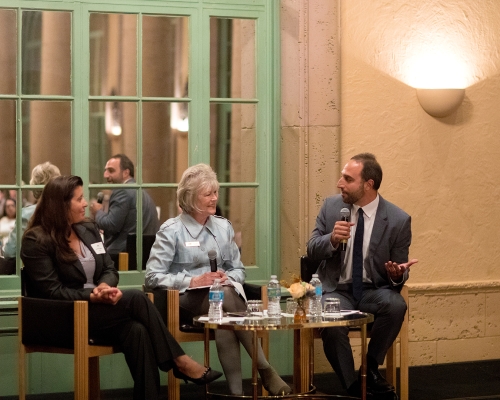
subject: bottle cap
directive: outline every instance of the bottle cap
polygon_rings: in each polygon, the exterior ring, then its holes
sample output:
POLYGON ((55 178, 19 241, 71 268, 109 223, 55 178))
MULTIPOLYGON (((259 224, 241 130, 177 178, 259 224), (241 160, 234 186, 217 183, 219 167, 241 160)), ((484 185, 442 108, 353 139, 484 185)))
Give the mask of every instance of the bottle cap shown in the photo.
POLYGON ((318 278, 318 273, 317 275, 316 273, 312 275, 312 278, 318 278))
POLYGON ((271 279, 277 279, 277 275, 271 275, 271 279))

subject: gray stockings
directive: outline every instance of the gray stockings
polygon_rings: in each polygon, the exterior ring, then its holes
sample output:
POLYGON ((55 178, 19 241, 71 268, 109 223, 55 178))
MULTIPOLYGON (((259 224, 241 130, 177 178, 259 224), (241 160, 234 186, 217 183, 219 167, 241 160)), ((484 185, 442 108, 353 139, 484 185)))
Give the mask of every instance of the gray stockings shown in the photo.
MULTIPOLYGON (((251 357, 253 350, 252 332, 221 330, 215 330, 215 337, 218 354, 231 394, 243 394, 240 346, 240 342, 251 357)), ((209 304, 208 299, 209 288, 201 289, 187 291, 180 296, 180 315, 181 321, 191 324, 193 317, 208 313, 209 304)), ((247 310, 244 300, 237 293, 233 287, 224 286, 224 299, 223 308, 225 312, 239 312, 247 310)), ((268 368, 269 364, 265 357, 261 347, 259 344, 258 353, 258 368, 263 369, 268 368)))

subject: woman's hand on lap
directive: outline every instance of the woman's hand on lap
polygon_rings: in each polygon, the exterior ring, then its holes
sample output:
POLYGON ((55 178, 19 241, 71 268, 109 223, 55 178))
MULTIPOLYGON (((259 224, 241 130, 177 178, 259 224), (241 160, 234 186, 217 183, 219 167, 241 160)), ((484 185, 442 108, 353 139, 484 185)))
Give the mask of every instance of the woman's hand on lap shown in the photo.
POLYGON ((222 271, 219 271, 215 272, 208 272, 206 273, 192 278, 189 287, 193 288, 207 286, 211 286, 213 283, 215 279, 220 279, 221 283, 222 283, 227 280, 227 276, 222 271))
POLYGON ((90 300, 93 302, 98 302, 115 305, 122 297, 122 291, 115 287, 110 287, 106 285, 108 287, 101 287, 102 284, 93 289, 90 300))

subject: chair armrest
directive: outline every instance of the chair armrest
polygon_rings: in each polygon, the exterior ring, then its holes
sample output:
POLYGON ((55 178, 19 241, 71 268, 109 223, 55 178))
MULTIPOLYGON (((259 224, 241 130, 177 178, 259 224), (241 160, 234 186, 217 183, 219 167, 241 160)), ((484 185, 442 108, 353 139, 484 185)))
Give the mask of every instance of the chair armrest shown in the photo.
POLYGON ((125 252, 120 252, 118 255, 118 270, 121 271, 128 271, 129 269, 129 253, 125 252))
POLYGON ((262 300, 261 287, 262 286, 248 283, 244 283, 243 286, 247 300, 262 300))

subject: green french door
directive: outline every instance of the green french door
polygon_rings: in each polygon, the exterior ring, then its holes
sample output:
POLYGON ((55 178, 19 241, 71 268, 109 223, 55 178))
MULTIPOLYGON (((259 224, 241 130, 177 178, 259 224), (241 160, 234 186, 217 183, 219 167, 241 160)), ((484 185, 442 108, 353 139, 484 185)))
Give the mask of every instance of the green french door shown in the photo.
MULTIPOLYGON (((161 222, 178 215, 175 193, 176 185, 186 167, 201 162, 209 163, 217 173, 221 186, 219 206, 222 214, 232 222, 249 280, 264 282, 272 272, 278 272, 278 227, 279 57, 278 0, 109 1, 105 3, 86 1, 43 1, 3 0, 0 9, 0 102, 2 156, 0 160, 0 189, 3 196, 17 198, 17 227, 20 239, 20 217, 23 206, 33 202, 30 174, 35 165, 48 160, 58 166, 63 174, 75 174, 83 177, 87 197, 93 199, 102 191, 107 196, 116 185, 107 184, 103 178, 104 164, 113 154, 124 153, 130 157, 136 168, 134 190, 148 192, 155 202, 161 222)), ((143 284, 142 243, 138 240, 138 271, 121 272, 121 284, 133 286, 143 284)), ((19 242, 16 275, 0 276, 0 291, 15 292, 19 286, 19 242)), ((137 211, 138 231, 142 228, 142 213, 137 211)), ((137 196, 140 211, 142 196, 137 196)))

